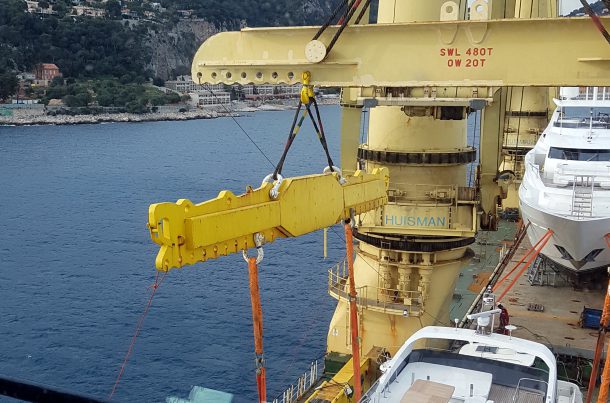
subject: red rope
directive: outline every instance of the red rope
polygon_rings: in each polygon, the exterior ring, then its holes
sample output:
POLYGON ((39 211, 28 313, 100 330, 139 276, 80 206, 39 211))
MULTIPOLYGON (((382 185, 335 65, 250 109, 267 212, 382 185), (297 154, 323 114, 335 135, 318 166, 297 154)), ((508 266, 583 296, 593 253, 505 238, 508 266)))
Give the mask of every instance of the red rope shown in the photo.
POLYGON ((141 330, 146 316, 151 306, 153 298, 157 290, 162 283, 166 276, 168 272, 165 272, 159 281, 159 273, 157 270, 155 277, 155 282, 148 288, 153 288, 145 308, 138 321, 128 349, 123 361, 117 377, 111 392, 109 395, 108 399, 111 400, 119 384, 125 368, 129 359, 131 355, 137 338, 141 330))

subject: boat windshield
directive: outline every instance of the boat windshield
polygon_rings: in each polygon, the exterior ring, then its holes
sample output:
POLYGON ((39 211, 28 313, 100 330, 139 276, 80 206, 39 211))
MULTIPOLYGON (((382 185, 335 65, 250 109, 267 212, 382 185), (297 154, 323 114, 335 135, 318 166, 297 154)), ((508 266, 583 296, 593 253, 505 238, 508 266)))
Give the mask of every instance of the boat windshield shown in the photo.
POLYGON ((606 129, 610 129, 610 108, 573 107, 561 108, 559 118, 552 124, 556 127, 567 128, 585 128, 606 129))
POLYGON ((573 148, 551 147, 547 158, 564 160, 583 161, 593 161, 610 162, 610 149, 579 149, 573 148))

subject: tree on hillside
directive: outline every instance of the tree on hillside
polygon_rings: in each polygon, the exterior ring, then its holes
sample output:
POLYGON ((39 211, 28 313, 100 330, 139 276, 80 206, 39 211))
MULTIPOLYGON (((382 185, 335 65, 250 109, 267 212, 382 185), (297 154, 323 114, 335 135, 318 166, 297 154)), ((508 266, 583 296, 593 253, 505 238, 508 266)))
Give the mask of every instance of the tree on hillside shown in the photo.
POLYGON ((13 72, 8 71, 0 73, 0 100, 5 100, 9 97, 15 94, 18 88, 19 84, 18 80, 16 76, 13 72))
POLYGON ((113 18, 119 18, 121 15, 121 5, 119 1, 115 0, 108 0, 105 6, 108 17, 113 18))
POLYGON ((51 81, 50 86, 52 87, 63 86, 64 84, 64 78, 61 76, 55 76, 51 81))
POLYGON ((53 10, 57 12, 59 17, 62 18, 63 18, 68 11, 68 7, 63 3, 62 2, 58 2, 53 5, 53 10))

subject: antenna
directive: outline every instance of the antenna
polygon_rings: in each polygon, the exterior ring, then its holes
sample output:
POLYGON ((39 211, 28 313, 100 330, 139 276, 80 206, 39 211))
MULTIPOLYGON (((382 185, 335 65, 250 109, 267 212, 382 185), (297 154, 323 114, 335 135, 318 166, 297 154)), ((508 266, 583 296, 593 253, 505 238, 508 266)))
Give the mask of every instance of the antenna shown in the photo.
POLYGON ((485 334, 490 335, 493 331, 493 319, 495 314, 499 314, 503 311, 500 309, 496 309, 492 310, 486 311, 480 313, 467 315, 468 320, 475 320, 476 318, 477 323, 477 327, 476 332, 479 334, 485 334), (491 328, 488 334, 485 329, 490 325, 490 321, 492 324, 491 328))
POLYGON ((509 331, 509 337, 512 341, 512 331, 516 330, 517 328, 516 326, 512 325, 506 325, 504 328, 509 331))

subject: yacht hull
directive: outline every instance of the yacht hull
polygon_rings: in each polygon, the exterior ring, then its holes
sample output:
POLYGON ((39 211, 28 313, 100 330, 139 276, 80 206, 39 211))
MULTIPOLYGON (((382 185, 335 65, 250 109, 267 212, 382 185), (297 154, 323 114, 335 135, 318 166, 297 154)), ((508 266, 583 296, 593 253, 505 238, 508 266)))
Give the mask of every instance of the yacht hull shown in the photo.
POLYGON ((533 246, 544 236, 548 229, 552 229, 554 233, 541 252, 545 256, 564 268, 577 273, 589 272, 599 269, 606 269, 610 264, 610 254, 605 236, 610 232, 610 217, 582 219, 577 219, 567 216, 546 212, 527 203, 521 197, 520 208, 524 223, 530 222, 528 233, 529 240, 533 246))

